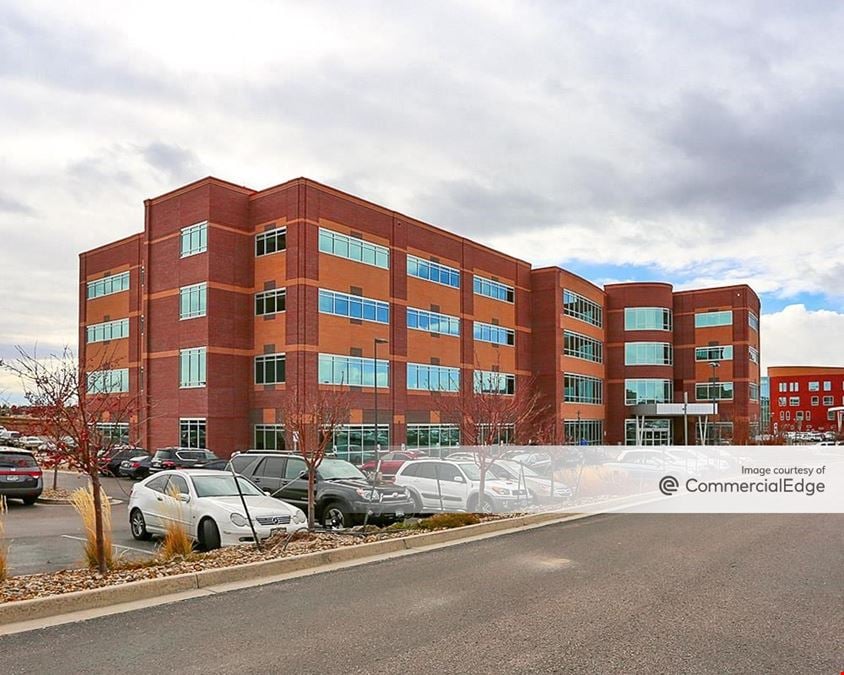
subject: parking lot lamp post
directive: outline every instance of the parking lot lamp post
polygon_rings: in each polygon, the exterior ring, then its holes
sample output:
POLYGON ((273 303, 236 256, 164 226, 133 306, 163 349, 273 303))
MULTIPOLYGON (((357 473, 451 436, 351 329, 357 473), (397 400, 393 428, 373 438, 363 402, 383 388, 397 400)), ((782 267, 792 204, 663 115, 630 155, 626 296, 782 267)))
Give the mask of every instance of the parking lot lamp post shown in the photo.
POLYGON ((713 361, 709 364, 712 370, 711 385, 711 398, 713 407, 712 412, 713 417, 712 428, 713 445, 715 440, 715 432, 716 428, 715 424, 716 396, 716 373, 717 369, 720 365, 718 361, 713 361))
POLYGON ((373 483, 377 483, 378 481, 381 469, 381 456, 379 438, 378 384, 377 379, 378 359, 377 357, 379 344, 387 344, 387 340, 382 338, 374 338, 374 413, 375 435, 376 466, 375 477, 373 483))

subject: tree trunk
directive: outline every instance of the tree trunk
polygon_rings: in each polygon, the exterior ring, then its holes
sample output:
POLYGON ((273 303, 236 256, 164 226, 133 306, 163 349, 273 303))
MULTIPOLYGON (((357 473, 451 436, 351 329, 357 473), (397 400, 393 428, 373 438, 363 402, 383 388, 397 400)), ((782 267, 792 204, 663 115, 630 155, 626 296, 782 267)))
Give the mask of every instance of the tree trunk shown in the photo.
POLYGON ((481 514, 483 507, 483 503, 485 496, 485 476, 487 464, 487 457, 483 455, 480 458, 478 463, 480 476, 479 483, 479 492, 477 508, 477 512, 481 514))
POLYGON ((53 477, 53 484, 52 488, 54 492, 57 490, 57 484, 58 468, 58 464, 57 462, 54 466, 53 477))
POLYGON ((95 523, 95 533, 96 555, 99 573, 106 575, 108 571, 106 560, 104 542, 104 535, 102 511, 102 498, 100 480, 99 474, 95 467, 93 471, 89 474, 92 483, 95 523))
POLYGON ((310 532, 313 532, 315 528, 315 478, 316 468, 309 465, 308 470, 308 511, 307 515, 308 519, 308 528, 310 532))

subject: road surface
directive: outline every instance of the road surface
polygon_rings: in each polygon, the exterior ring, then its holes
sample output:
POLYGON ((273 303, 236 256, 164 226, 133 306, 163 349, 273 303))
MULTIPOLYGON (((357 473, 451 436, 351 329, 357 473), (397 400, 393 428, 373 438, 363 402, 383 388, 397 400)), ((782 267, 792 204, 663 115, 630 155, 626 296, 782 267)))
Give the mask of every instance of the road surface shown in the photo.
POLYGON ((671 672, 838 673, 844 670, 844 517, 816 515, 605 515, 329 573, 0 638, 5 673, 340 673, 671 672))

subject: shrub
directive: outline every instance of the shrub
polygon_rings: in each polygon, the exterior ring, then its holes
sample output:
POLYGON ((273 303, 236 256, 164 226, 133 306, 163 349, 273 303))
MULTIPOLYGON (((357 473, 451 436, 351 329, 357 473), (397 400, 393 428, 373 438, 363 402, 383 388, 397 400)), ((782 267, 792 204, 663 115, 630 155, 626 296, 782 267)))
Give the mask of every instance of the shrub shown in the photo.
POLYGON ((418 529, 428 530, 448 528, 453 528, 477 524, 481 522, 480 515, 473 513, 441 513, 421 520, 417 523, 418 529))
MULTIPOLYGON (((85 558, 89 567, 94 568, 98 567, 96 539, 96 529, 93 491, 90 487, 76 489, 70 496, 71 503, 76 511, 80 514, 85 528, 86 540, 84 547, 85 558)), ((101 496, 103 535, 103 544, 106 567, 110 570, 114 565, 115 561, 112 544, 112 538, 110 517, 111 515, 109 497, 102 491, 101 496)))
POLYGON ((179 498, 179 493, 172 490, 169 494, 173 503, 167 508, 170 511, 165 530, 165 535, 158 552, 160 559, 169 560, 178 557, 187 558, 193 553, 193 542, 184 524, 183 509, 182 503, 179 498))

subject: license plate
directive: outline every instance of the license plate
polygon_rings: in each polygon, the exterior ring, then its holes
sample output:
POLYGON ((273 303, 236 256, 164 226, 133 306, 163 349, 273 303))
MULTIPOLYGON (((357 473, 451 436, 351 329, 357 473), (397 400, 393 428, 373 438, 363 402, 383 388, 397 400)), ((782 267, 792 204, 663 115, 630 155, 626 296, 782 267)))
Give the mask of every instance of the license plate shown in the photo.
POLYGON ((8 475, 7 477, 6 475, 6 480, 10 482, 20 481, 22 477, 15 475, 8 475))
POLYGON ((286 533, 286 528, 271 528, 270 532, 270 536, 273 536, 279 533, 286 533))

